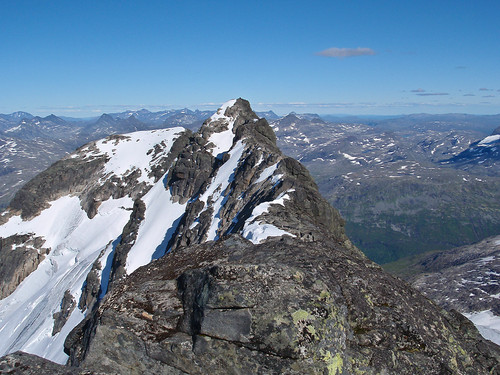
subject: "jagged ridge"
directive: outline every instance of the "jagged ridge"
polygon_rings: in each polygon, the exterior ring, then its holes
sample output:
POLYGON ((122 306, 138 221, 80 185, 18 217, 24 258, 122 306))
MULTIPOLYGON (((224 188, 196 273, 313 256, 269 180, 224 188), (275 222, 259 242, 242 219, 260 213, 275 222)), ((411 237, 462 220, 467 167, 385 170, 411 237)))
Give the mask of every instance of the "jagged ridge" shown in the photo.
POLYGON ((44 324, 34 318, 39 314, 26 297, 14 308, 4 308, 2 312, 5 321, 22 311, 29 317, 23 323, 13 320, 13 331, 3 345, 3 352, 21 348, 60 361, 64 360, 64 354, 53 356, 52 344, 62 348, 62 337, 102 298, 111 285, 143 265, 181 247, 217 239, 237 232, 257 244, 272 236, 290 235, 307 241, 323 239, 350 245, 343 231, 343 221, 335 210, 317 194, 315 185, 306 169, 294 160, 283 156, 276 146, 276 139, 266 120, 257 117, 246 100, 239 99, 227 103, 195 133, 178 128, 109 137, 82 147, 35 178, 17 193, 7 211, 1 216, 0 236, 10 239, 3 241, 0 261, 12 260, 12 254, 25 253, 35 266, 27 267, 23 258, 9 268, 11 278, 3 277, 7 285, 2 289, 5 307, 18 296, 7 297, 34 269, 40 268, 25 284, 24 288, 35 288, 43 300, 44 324), (53 337, 42 333, 50 323, 54 314, 62 318, 53 323, 63 329, 53 337), (56 291, 50 289, 50 303, 44 296, 48 291, 38 285, 41 277, 48 286, 62 278, 56 291), (40 349, 29 349, 33 335, 42 335, 40 349), (32 334, 19 336, 23 324, 30 324, 32 334), (79 304, 63 303, 65 295, 73 297, 79 304), (44 250, 29 247, 35 240, 43 244, 44 250), (70 306, 71 311, 60 313, 60 306, 70 306), (48 279, 40 274, 43 269, 51 275, 48 279), (98 239, 91 241, 84 237, 96 235, 98 239))

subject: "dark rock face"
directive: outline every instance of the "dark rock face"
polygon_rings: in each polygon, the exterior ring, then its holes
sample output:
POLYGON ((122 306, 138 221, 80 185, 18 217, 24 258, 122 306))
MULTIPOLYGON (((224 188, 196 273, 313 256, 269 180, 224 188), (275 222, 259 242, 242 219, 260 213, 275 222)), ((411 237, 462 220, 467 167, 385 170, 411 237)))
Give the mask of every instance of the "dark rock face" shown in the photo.
POLYGON ((285 239, 254 245, 237 235, 233 235, 223 240, 180 249, 138 270, 115 287, 103 304, 76 329, 66 342, 71 364, 96 371, 145 374, 224 374, 228 373, 349 374, 359 373, 414 374, 486 374, 499 372, 500 348, 481 338, 473 325, 459 314, 445 312, 401 281, 390 276, 370 261, 338 245, 285 239))
POLYGON ((52 332, 52 336, 60 332, 62 328, 68 319, 72 312, 76 306, 76 302, 68 289, 65 293, 61 303, 60 311, 53 314, 54 322, 53 330, 52 332))
POLYGON ((81 191, 87 186, 89 179, 101 169, 104 163, 104 159, 97 159, 89 162, 89 161, 74 159, 63 159, 53 165, 48 169, 26 184, 14 197, 10 204, 11 210, 20 211, 23 219, 28 219, 38 215, 40 211, 48 207, 47 202, 58 198, 63 195, 70 194, 76 194, 81 191))
POLYGON ((43 248, 44 239, 30 235, 16 235, 5 238, 0 238, 0 281, 0 299, 4 298, 14 291, 19 284, 34 270, 35 270, 40 262, 44 259, 44 255, 49 249, 43 248))

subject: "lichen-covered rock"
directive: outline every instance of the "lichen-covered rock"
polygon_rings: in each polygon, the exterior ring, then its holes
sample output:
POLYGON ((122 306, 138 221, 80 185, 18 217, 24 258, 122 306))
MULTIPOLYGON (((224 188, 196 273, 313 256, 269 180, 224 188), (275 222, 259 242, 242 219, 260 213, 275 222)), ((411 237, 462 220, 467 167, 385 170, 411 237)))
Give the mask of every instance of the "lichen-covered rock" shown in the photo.
POLYGON ((369 260, 338 245, 284 238, 255 246, 235 234, 224 240, 180 249, 138 270, 116 286, 99 309, 76 329, 65 344, 72 364, 93 370, 136 374, 206 374, 249 373, 272 374, 355 374, 486 374, 499 372, 500 348, 482 338, 472 324, 458 314, 445 312, 400 280, 390 276, 369 260))

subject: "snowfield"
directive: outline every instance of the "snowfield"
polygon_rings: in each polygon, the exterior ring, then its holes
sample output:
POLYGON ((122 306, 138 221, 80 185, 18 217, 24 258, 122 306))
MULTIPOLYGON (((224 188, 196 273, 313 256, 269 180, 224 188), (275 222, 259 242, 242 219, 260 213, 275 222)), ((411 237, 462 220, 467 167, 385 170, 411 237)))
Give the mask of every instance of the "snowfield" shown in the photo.
POLYGON ((152 179, 148 178, 148 175, 151 171, 150 167, 151 157, 148 153, 158 144, 162 142, 166 145, 162 155, 167 154, 179 134, 186 129, 178 127, 175 128, 164 129, 149 131, 140 131, 121 136, 122 139, 110 140, 105 139, 96 142, 96 146, 99 151, 88 155, 97 156, 106 155, 109 159, 105 166, 104 176, 114 175, 121 176, 127 175, 137 168, 142 172, 138 182, 144 182, 153 183, 152 179))

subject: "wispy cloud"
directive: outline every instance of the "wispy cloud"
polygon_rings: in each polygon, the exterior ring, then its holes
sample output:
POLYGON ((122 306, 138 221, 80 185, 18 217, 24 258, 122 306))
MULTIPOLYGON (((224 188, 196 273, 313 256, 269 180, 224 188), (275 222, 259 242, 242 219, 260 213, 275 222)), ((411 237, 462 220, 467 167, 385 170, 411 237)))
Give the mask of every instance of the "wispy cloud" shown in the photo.
POLYGON ((341 58, 350 57, 370 55, 374 55, 377 53, 373 49, 369 48, 364 48, 360 47, 356 48, 341 48, 334 47, 323 50, 317 53, 317 55, 321 56, 337 58, 341 58))
POLYGON ((492 91, 492 89, 486 88, 482 87, 484 88, 479 88, 479 91, 492 91))
POLYGON ((449 93, 445 93, 442 92, 438 93, 418 93, 415 95, 424 96, 444 96, 449 95, 449 93))
MULTIPOLYGON (((395 102, 380 103, 376 102, 270 102, 261 102, 253 103, 257 110, 268 109, 293 109, 300 110, 306 107, 308 110, 341 109, 360 109, 397 108, 408 108, 422 106, 438 107, 443 105, 434 102, 424 101, 412 102, 399 101, 395 102)), ((461 107, 467 105, 464 103, 452 102, 447 105, 461 107)))
POLYGON ((496 96, 492 95, 485 95, 481 97, 485 98, 493 98, 496 96))

